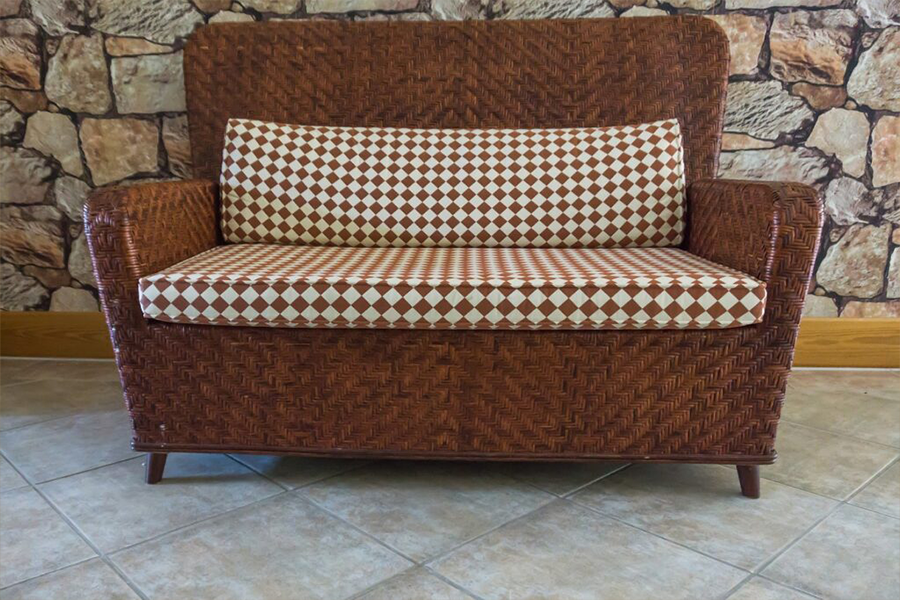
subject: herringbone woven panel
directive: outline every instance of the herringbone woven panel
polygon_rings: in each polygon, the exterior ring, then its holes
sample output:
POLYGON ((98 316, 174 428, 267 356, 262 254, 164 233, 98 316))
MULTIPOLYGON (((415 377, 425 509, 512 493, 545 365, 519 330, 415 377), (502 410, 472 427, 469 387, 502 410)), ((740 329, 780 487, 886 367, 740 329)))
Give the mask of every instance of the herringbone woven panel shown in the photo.
POLYGON ((666 18, 461 22, 358 22, 319 21, 220 24, 198 30, 185 47, 185 77, 195 176, 217 180, 221 168, 225 126, 229 117, 308 125, 434 128, 555 128, 615 126, 678 119, 685 142, 686 182, 715 176, 723 117, 729 58, 727 38, 709 19, 682 16, 666 18))
POLYGON ((765 464, 774 459, 774 439, 797 331, 821 230, 822 208, 813 189, 803 185, 697 180, 714 175, 727 69, 727 48, 722 34, 701 17, 570 22, 365 24, 313 23, 219 26, 200 31, 185 52, 194 153, 202 175, 216 174, 225 119, 230 116, 319 124, 437 127, 562 127, 647 122, 677 116, 685 132, 688 182, 688 252, 748 273, 766 283, 768 299, 762 324, 716 331, 541 332, 296 330, 178 325, 145 320, 138 305, 138 280, 219 244, 216 185, 197 181, 103 190, 93 195, 86 210, 86 226, 97 278, 134 427, 134 446, 142 450, 250 451, 342 455, 559 459, 608 458, 765 464))

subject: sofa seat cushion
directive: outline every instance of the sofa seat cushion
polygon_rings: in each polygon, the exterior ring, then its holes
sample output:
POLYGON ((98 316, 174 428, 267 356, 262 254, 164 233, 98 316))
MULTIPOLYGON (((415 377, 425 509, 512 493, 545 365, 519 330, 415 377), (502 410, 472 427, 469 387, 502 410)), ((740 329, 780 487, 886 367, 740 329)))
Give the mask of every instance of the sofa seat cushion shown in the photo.
POLYGON ((223 234, 227 242, 377 247, 660 247, 680 245, 684 229, 684 189, 683 146, 679 122, 673 119, 643 124, 596 128, 540 129, 423 129, 289 125, 231 118, 226 127, 221 178, 223 234))
POLYGON ((241 244, 216 247, 139 281, 140 303, 146 318, 189 324, 290 327, 453 329, 562 329, 723 328, 754 324, 762 319, 766 295, 765 284, 749 276, 678 249, 389 248, 363 248, 241 244))

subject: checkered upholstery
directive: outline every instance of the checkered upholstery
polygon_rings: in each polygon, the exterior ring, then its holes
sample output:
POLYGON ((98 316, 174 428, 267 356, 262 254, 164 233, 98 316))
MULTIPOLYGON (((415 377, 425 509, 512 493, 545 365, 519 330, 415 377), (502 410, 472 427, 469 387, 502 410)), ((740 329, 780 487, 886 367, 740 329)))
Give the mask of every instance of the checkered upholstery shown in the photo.
POLYGON ((458 248, 362 248, 252 244, 220 246, 139 281, 140 303, 145 317, 177 323, 285 327, 456 329, 572 329, 723 328, 758 323, 763 316, 766 294, 765 284, 749 276, 678 249, 458 248))
POLYGON ((676 119, 632 126, 597 128, 524 130, 435 130, 297 126, 232 118, 227 125, 221 179, 223 213, 222 228, 226 241, 372 247, 659 247, 678 245, 682 241, 684 180, 681 133, 676 119))

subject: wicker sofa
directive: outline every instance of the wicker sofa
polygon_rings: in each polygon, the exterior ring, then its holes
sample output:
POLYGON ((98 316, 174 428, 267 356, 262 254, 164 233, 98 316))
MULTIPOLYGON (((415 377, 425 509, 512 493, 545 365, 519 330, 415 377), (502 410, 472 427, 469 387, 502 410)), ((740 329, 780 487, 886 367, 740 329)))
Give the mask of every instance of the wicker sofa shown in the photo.
POLYGON ((775 461, 774 441, 801 313, 821 233, 822 208, 813 189, 801 184, 716 180, 729 58, 724 33, 708 19, 685 16, 664 18, 455 23, 381 23, 295 22, 209 25, 193 35, 185 49, 185 75, 195 180, 103 189, 93 194, 84 213, 98 284, 133 425, 133 449, 148 452, 147 483, 160 481, 168 452, 229 452, 316 456, 439 459, 567 461, 600 460, 736 464, 743 494, 759 496, 759 466, 775 461), (235 117, 308 125, 452 128, 512 128, 595 127, 677 119, 684 137, 687 229, 681 248, 695 256, 744 273, 766 284, 765 312, 756 324, 718 329, 612 330, 444 330, 247 327, 187 324, 147 318, 139 303, 139 280, 223 244, 218 181, 226 122, 235 117))

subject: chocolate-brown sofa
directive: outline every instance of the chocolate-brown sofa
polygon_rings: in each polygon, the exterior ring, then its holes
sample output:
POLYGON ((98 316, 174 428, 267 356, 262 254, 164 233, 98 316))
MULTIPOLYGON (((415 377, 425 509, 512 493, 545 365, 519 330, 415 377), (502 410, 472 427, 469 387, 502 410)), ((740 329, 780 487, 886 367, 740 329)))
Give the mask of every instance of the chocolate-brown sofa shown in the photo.
POLYGON ((723 32, 708 19, 684 16, 659 18, 459 23, 347 23, 330 21, 214 25, 195 32, 185 48, 185 75, 195 180, 103 189, 92 195, 84 215, 98 283, 133 424, 133 449, 149 453, 147 482, 159 481, 169 452, 236 452, 316 456, 494 460, 601 460, 737 464, 744 495, 759 495, 759 466, 775 461, 775 436, 801 314, 821 231, 822 209, 811 187, 792 183, 716 180, 730 52, 723 32), (223 243, 219 222, 218 180, 226 121, 233 117, 313 125, 479 128, 592 127, 677 119, 683 130, 688 230, 682 247, 688 252, 764 281, 768 295, 761 323, 725 329, 635 330, 431 330, 237 327, 168 323, 144 317, 138 302, 138 280, 223 243))

